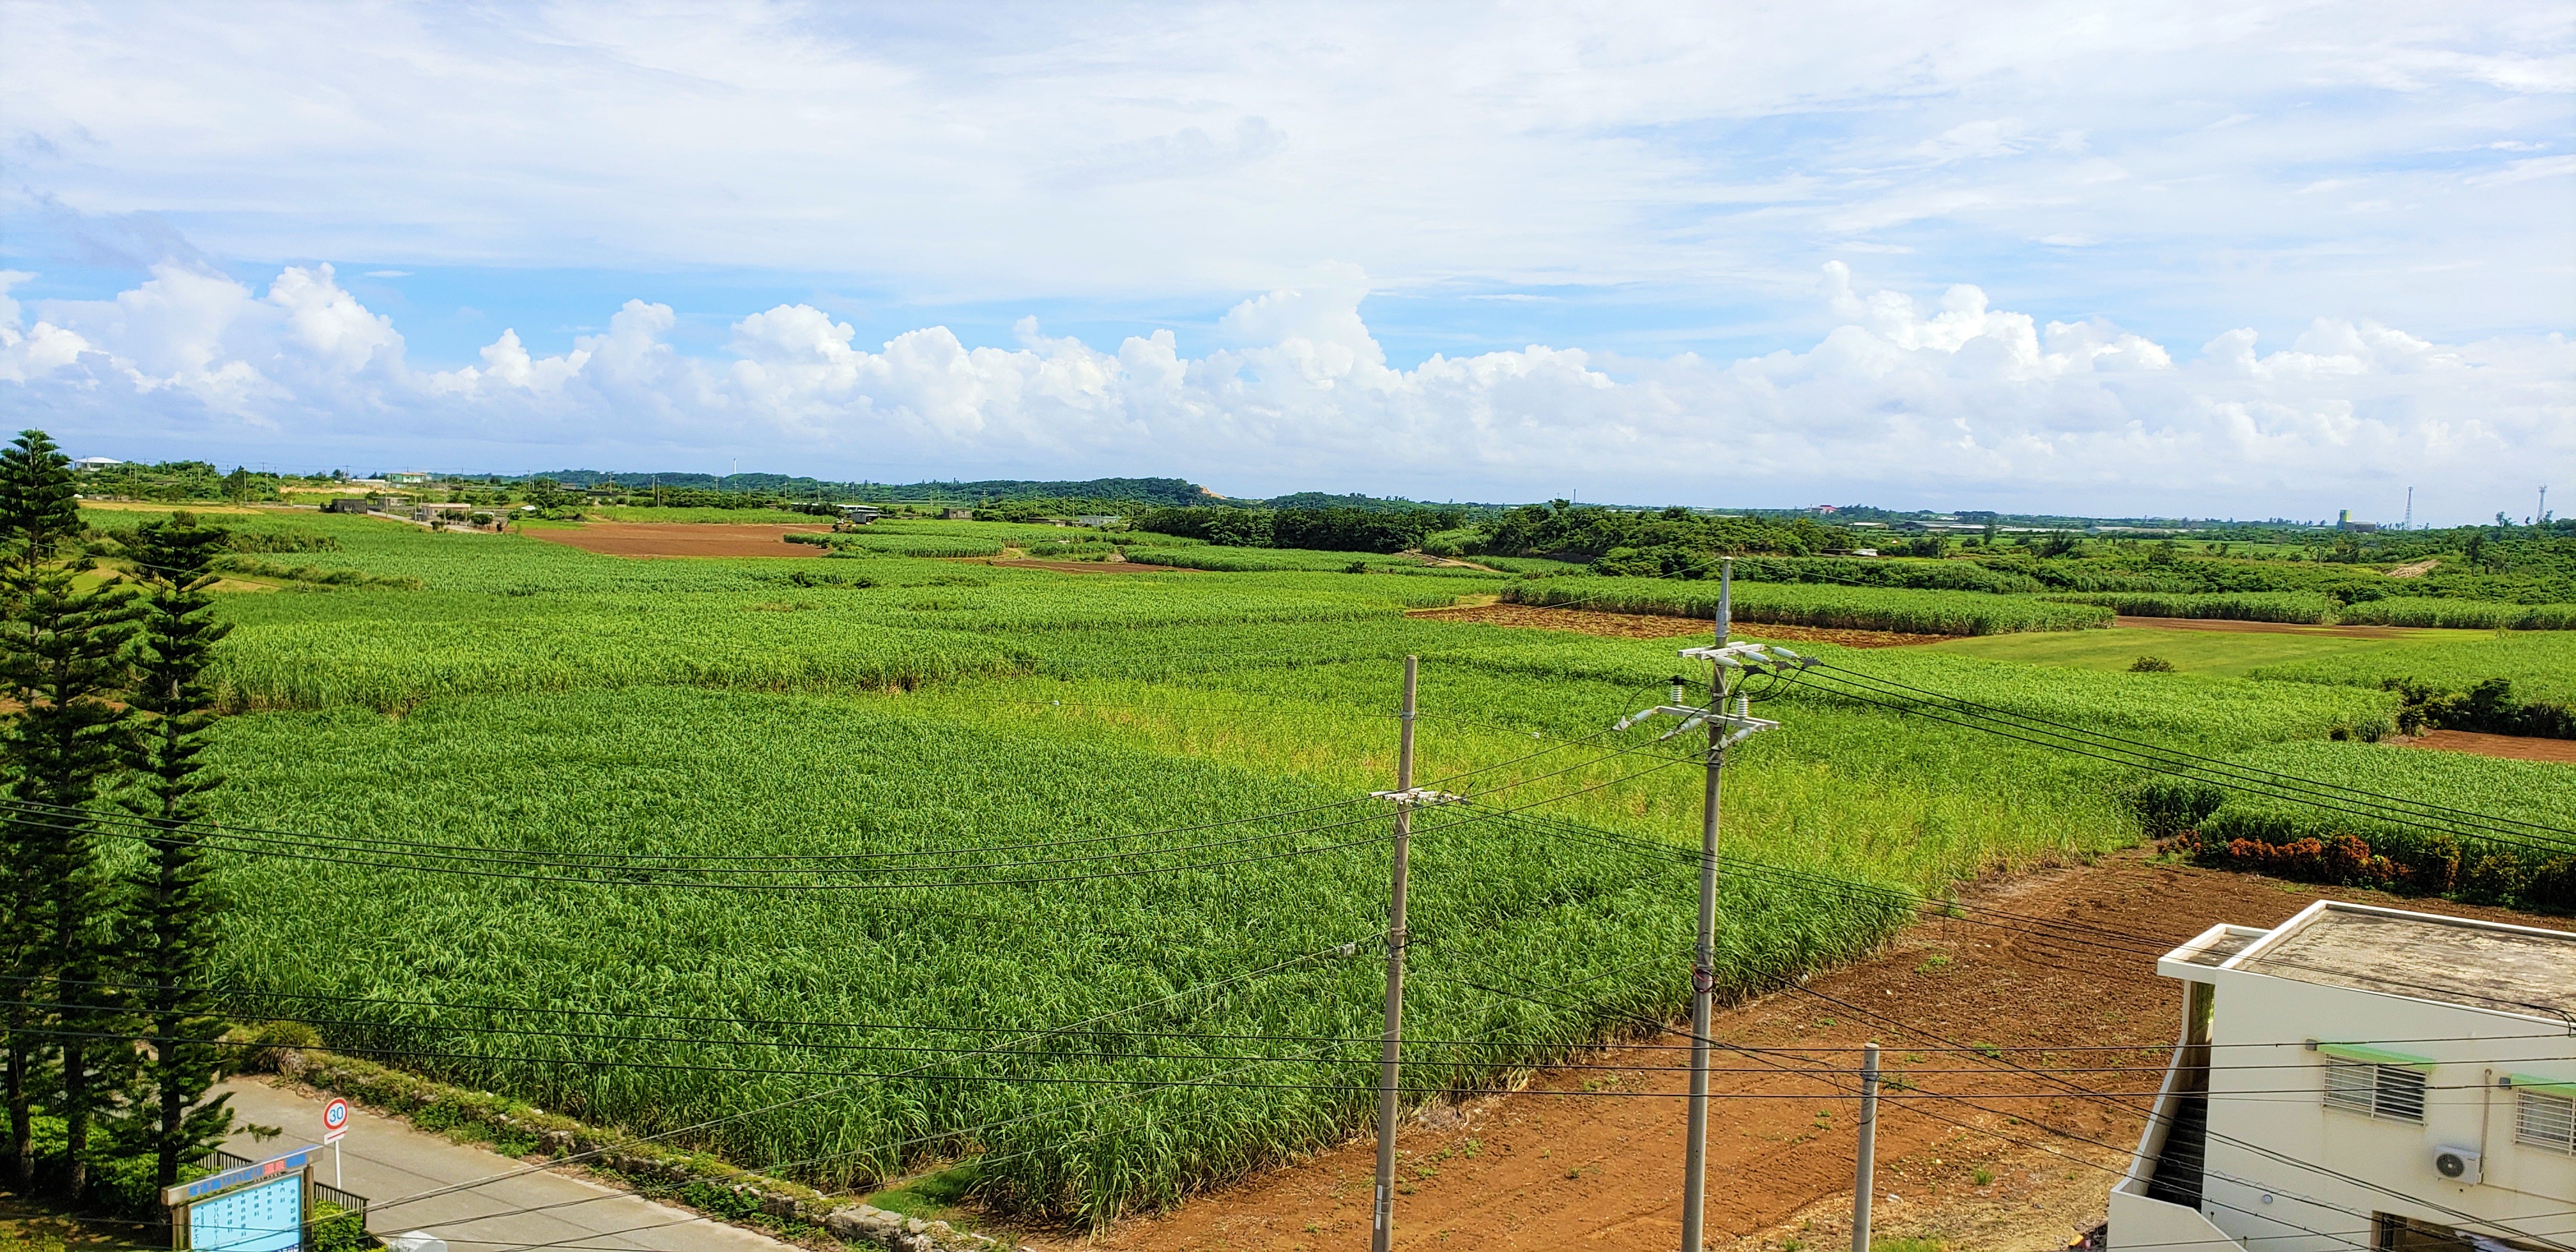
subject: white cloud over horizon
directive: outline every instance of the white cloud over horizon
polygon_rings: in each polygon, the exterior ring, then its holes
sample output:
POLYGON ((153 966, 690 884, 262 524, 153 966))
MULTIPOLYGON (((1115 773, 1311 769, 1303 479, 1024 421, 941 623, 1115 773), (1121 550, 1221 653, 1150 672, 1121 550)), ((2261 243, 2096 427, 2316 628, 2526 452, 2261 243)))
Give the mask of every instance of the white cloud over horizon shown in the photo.
POLYGON ((1325 257, 1360 264, 1389 293, 1475 293, 1570 286, 1692 304, 1713 295, 1794 305, 1819 263, 1868 252, 1892 258, 1890 278, 1920 286, 1962 274, 2063 317, 2109 307, 2172 335, 2225 321, 2280 330, 2313 316, 2402 320, 2436 338, 2567 330, 2576 280, 2576 11, 2564 6, 2461 6, 2429 0, 2190 0, 2112 15, 2090 0, 1948 10, 1811 0, 1480 8, 1146 0, 1130 7, 953 5, 933 11, 778 0, 640 6, 585 0, 478 6, 421 0, 278 1, 250 20, 232 6, 157 5, 149 22, 87 0, 0 0, 0 252, 14 269, 163 261, 180 233, 208 256, 275 266, 333 257, 384 270, 740 268, 878 288, 911 305, 1065 299, 1167 307, 1298 284, 1325 257))
POLYGON ((2419 487, 2418 517, 2475 520, 2524 500, 2552 468, 2576 468, 2576 347, 2562 333, 2441 344, 2368 319, 2319 318, 2292 344, 2266 351, 2246 329, 2180 352, 2102 319, 2055 323, 1996 308, 1978 286, 1955 285, 1934 299, 1856 287, 1841 261, 1824 266, 1813 297, 1833 327, 1811 346, 1731 360, 1638 356, 1541 345, 1392 366, 1360 313, 1371 280, 1355 266, 1241 301, 1216 326, 1224 345, 1188 356, 1169 328, 1101 349, 1021 320, 1012 346, 971 346, 936 324, 863 348, 850 324, 807 304, 785 304, 735 320, 721 354, 682 353, 670 306, 633 299, 562 354, 533 355, 509 328, 460 369, 414 369, 394 321, 359 302, 328 265, 284 267, 264 290, 176 261, 111 299, 18 301, 7 294, 30 275, 0 271, 0 391, 20 420, 87 448, 230 447, 241 460, 387 455, 451 469, 674 468, 744 451, 749 468, 855 478, 939 476, 1057 478, 1175 474, 1235 492, 1361 489, 1464 498, 1616 497, 1637 502, 1808 503, 1807 498, 2120 513, 2322 516, 2341 506, 2392 517, 2406 485, 2419 487))

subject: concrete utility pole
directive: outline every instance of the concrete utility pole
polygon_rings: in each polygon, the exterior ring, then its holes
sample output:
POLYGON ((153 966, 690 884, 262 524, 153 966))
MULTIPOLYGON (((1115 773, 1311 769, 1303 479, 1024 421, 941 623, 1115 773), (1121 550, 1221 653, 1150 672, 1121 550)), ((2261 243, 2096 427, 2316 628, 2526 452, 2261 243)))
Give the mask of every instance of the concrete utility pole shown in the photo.
POLYGON ((1715 614, 1713 647, 1680 649, 1680 658, 1712 663, 1709 702, 1704 708, 1681 705, 1682 682, 1676 678, 1674 702, 1633 714, 1616 724, 1620 731, 1663 713, 1679 717, 1683 723, 1661 737, 1667 740, 1703 724, 1708 727, 1697 943, 1693 971, 1692 1050, 1682 1224, 1682 1252, 1701 1252, 1704 1209, 1711 1031, 1713 1008, 1721 785, 1726 749, 1755 733, 1779 727, 1777 722, 1749 716, 1749 698, 1736 694, 1737 679, 1748 673, 1803 668, 1809 660, 1786 649, 1755 643, 1730 643, 1732 559, 1722 561, 1720 594, 1715 614))
POLYGON ((1400 1118, 1400 1050, 1411 813, 1416 806, 1459 802, 1460 798, 1435 791, 1416 789, 1412 785, 1417 697, 1418 656, 1405 657, 1396 790, 1372 793, 1372 797, 1395 803, 1390 906, 1388 916, 1384 1020, 1379 1093, 1379 1131, 1373 1216, 1372 1252, 1391 1252, 1392 1204, 1397 1131, 1400 1118))
POLYGON ((1874 1173, 1874 1142, 1879 1080, 1878 1045, 1873 1042, 1864 1045, 1856 1170, 1852 1243, 1853 1252, 1870 1252, 1870 1231, 1874 1173))

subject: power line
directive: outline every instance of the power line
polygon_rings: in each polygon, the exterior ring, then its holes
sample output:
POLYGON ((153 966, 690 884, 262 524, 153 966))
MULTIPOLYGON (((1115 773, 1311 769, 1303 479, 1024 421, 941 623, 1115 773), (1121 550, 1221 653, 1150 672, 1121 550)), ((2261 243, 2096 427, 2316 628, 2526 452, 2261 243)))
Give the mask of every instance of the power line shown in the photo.
POLYGON ((2490 837, 2533 838, 2576 846, 2576 830, 2485 814, 2244 765, 1998 707, 1819 660, 1817 667, 1852 677, 1844 681, 1910 693, 1914 698, 1944 702, 1955 711, 2007 724, 2031 723, 2066 735, 2119 745, 2107 750, 2183 763, 2181 768, 2200 769, 2237 782, 2239 788, 2271 787, 2349 808, 2397 814, 2397 820, 2422 823, 2422 818, 2398 806, 2410 806, 2479 824, 2492 824, 2490 837), (2521 827, 2524 834, 2504 828, 2521 827), (2340 801, 2339 796, 2358 797, 2340 801))

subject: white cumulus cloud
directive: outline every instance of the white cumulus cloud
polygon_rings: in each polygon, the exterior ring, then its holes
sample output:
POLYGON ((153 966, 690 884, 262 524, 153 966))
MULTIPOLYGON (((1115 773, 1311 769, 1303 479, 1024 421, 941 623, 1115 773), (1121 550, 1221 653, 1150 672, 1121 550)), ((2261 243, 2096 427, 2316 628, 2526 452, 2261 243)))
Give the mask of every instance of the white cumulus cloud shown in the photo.
POLYGON ((1393 365, 1360 314, 1369 280, 1354 268, 1242 301, 1217 323, 1222 345, 1189 356, 1169 329, 1101 349, 1021 320, 1012 346, 971 346, 937 325, 864 346, 850 325, 806 304, 781 305, 737 320, 719 356, 679 352, 671 307, 633 300, 562 354, 536 356, 507 329, 469 367, 413 370, 400 331, 337 284, 330 266, 286 267, 262 295, 227 277, 172 264, 113 300, 18 303, 5 293, 27 275, 0 273, 0 376, 19 411, 78 443, 255 439, 275 450, 330 447, 468 468, 576 461, 626 466, 725 447, 791 471, 887 478, 890 464, 1024 478, 1177 472, 1239 491, 1358 485, 1438 495, 1527 498, 1588 486, 1587 498, 1781 503, 1784 493, 2090 509, 2312 514, 2326 501, 2416 485, 2470 515, 2532 473, 2576 460, 2576 348, 2561 335, 2443 345, 2373 321, 2319 319, 2292 345, 2265 353, 2252 330, 2229 331, 2186 355, 2104 320, 2043 323, 1959 284, 1928 303, 1898 290, 1860 291, 1841 262, 1824 267, 1820 296, 1839 323, 1809 347, 1743 359, 1638 358, 1545 346, 1393 365))

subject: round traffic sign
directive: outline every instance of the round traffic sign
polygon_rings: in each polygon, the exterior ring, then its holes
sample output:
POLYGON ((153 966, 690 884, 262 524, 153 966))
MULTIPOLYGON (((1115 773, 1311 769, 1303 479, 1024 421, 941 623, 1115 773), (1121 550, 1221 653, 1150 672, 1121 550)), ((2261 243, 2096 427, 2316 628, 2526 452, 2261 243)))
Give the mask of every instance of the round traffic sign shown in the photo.
POLYGON ((325 1107, 323 1119, 326 1130, 336 1131, 342 1129, 347 1123, 349 1112, 347 1100, 335 1098, 325 1107))

